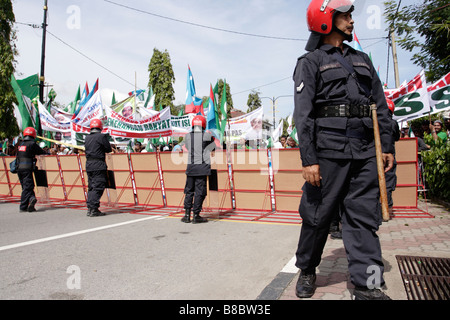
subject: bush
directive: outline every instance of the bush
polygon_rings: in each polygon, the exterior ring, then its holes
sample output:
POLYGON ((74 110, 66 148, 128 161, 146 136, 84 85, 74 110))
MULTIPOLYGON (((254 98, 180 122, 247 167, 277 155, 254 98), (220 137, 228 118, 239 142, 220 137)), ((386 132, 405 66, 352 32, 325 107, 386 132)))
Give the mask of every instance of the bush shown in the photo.
POLYGON ((430 135, 426 135, 425 142, 432 147, 429 151, 422 152, 422 158, 424 166, 424 177, 427 188, 432 196, 450 203, 450 144, 442 142, 439 138, 436 143, 430 135))

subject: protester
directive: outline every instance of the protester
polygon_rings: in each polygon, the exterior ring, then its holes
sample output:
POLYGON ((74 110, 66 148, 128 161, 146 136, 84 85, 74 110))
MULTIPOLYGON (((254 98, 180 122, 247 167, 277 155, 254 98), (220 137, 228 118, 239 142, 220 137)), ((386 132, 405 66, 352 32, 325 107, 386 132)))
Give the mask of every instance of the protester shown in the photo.
POLYGON ((432 125, 430 122, 430 128, 431 134, 436 142, 437 142, 439 138, 441 140, 445 143, 447 142, 447 134, 443 129, 443 124, 441 120, 435 120, 432 125))

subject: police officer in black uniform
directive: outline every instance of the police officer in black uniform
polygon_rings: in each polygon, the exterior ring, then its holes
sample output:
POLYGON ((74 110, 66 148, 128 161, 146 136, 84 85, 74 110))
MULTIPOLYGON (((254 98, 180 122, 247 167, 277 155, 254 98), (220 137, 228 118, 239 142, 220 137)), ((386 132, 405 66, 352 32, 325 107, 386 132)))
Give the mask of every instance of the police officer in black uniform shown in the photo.
POLYGON ((210 153, 214 150, 215 146, 213 137, 209 132, 205 132, 206 126, 206 121, 205 117, 198 115, 193 118, 192 123, 193 131, 185 136, 185 146, 188 151, 188 162, 186 170, 186 182, 184 191, 185 195, 184 204, 185 216, 180 220, 185 223, 190 223, 191 210, 193 210, 193 216, 192 223, 203 223, 209 221, 205 218, 200 216, 202 209, 203 202, 207 194, 207 176, 211 175, 210 153))
POLYGON ((101 133, 103 125, 100 119, 93 119, 90 123, 90 134, 86 136, 85 141, 86 165, 86 170, 88 177, 88 194, 87 205, 88 209, 87 216, 93 217, 105 215, 98 209, 100 205, 100 200, 107 185, 107 167, 105 154, 112 152, 112 148, 109 142, 107 135, 101 133))
POLYGON ((347 255, 349 272, 355 288, 352 295, 356 299, 390 299, 379 289, 384 283, 380 243, 376 232, 382 220, 379 198, 379 190, 373 128, 370 105, 376 103, 385 167, 389 171, 393 162, 391 138, 392 134, 383 88, 369 57, 345 44, 344 40, 351 41, 354 22, 352 18, 353 0, 312 0, 307 10, 307 20, 311 35, 306 47, 308 53, 299 58, 293 77, 295 84, 295 101, 294 120, 296 125, 305 182, 299 210, 302 220, 302 227, 296 255, 296 265, 301 271, 296 287, 296 295, 301 298, 311 297, 315 293, 316 268, 320 263, 331 221, 338 209, 339 204, 343 204, 342 221, 342 236, 347 255))
POLYGON ((20 145, 18 146, 16 158, 17 166, 17 172, 22 188, 20 208, 20 212, 36 212, 35 205, 37 201, 34 190, 35 183, 34 185, 33 173, 36 169, 36 164, 37 160, 35 156, 38 155, 46 154, 45 151, 34 141, 37 135, 36 130, 32 127, 28 127, 23 131, 24 138, 20 145))

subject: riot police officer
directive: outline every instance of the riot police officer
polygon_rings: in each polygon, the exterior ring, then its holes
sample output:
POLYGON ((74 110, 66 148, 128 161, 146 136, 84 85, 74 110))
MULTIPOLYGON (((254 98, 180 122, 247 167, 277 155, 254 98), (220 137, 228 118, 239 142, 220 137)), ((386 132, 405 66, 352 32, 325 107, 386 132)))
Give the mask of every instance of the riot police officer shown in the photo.
POLYGON ((101 133, 103 125, 100 119, 93 119, 90 123, 90 134, 85 137, 86 171, 88 176, 88 194, 87 205, 88 209, 87 216, 93 217, 105 215, 99 210, 100 200, 107 185, 107 174, 106 153, 112 152, 112 148, 108 139, 107 135, 101 133))
POLYGON ((35 156, 45 154, 45 151, 34 141, 37 135, 36 130, 32 127, 27 127, 23 132, 24 139, 23 140, 18 147, 16 157, 18 177, 22 187, 20 207, 20 211, 23 212, 27 211, 32 212, 36 211, 35 206, 37 199, 34 190, 35 183, 34 185, 33 173, 36 169, 36 164, 37 160, 35 156))
POLYGON ((192 123, 193 131, 185 136, 185 146, 188 151, 188 162, 186 170, 186 182, 184 191, 185 195, 184 204, 185 214, 181 221, 185 223, 190 223, 191 210, 193 210, 193 216, 192 223, 203 223, 209 221, 205 218, 200 216, 204 200, 207 194, 207 176, 211 175, 210 153, 215 147, 213 136, 209 132, 205 132, 206 126, 206 121, 205 117, 198 115, 193 118, 192 123))
POLYGON ((379 190, 373 127, 370 105, 376 103, 385 170, 390 170, 393 162, 391 138, 392 134, 384 92, 380 81, 370 59, 365 53, 355 50, 343 42, 352 40, 353 24, 352 12, 354 8, 352 0, 312 0, 307 10, 307 22, 311 34, 306 47, 307 53, 298 59, 293 78, 295 83, 295 101, 294 120, 296 125, 305 182, 299 209, 302 225, 296 256, 296 265, 301 271, 296 287, 296 295, 301 298, 311 297, 315 291, 315 269, 320 263, 330 225, 339 204, 343 204, 342 221, 342 237, 347 254, 349 271, 354 288, 353 299, 390 299, 379 289, 384 283, 380 243, 376 232, 382 220, 379 198, 379 190))

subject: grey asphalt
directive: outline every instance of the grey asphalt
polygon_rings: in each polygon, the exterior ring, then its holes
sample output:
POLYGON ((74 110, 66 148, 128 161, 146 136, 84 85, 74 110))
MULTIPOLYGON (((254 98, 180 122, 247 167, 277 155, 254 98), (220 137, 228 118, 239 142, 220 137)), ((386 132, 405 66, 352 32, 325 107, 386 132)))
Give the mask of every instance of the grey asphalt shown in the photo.
POLYGON ((0 299, 37 300, 155 299, 160 300, 255 300, 294 256, 300 230, 300 225, 293 225, 217 220, 195 225, 181 223, 179 217, 139 215, 119 211, 102 217, 86 217, 85 210, 37 206, 38 211, 33 213, 19 212, 18 203, 0 203, 0 299))

